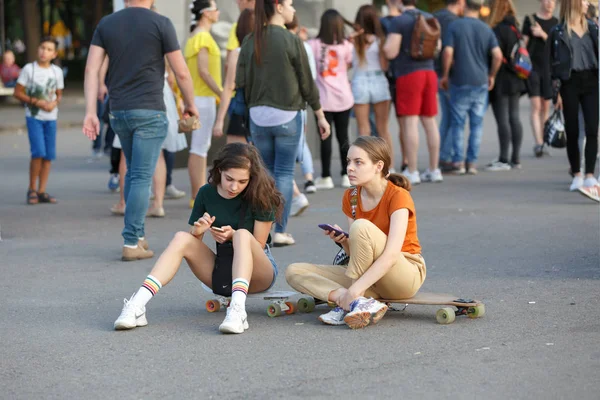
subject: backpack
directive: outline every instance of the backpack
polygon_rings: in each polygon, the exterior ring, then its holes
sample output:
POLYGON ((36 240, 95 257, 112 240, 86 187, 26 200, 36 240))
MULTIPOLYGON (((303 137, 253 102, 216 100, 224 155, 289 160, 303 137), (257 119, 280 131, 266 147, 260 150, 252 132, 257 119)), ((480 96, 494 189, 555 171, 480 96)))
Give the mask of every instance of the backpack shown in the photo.
POLYGON ((529 77, 533 68, 531 58, 520 33, 514 26, 510 26, 511 30, 517 35, 517 41, 511 51, 509 60, 503 60, 520 79, 527 80, 529 77))
POLYGON ((420 12, 414 17, 416 18, 412 33, 412 36, 410 46, 410 54, 413 59, 419 61, 430 60, 436 58, 438 53, 438 44, 441 34, 441 27, 438 20, 434 16, 426 18, 420 12))

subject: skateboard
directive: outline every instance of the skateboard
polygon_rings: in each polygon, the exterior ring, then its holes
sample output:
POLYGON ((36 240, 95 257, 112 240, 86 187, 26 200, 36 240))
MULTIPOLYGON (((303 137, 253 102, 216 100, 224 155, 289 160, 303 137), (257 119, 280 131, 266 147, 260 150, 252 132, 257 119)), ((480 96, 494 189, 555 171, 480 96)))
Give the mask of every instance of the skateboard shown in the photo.
POLYGON ((388 306, 392 304, 401 304, 434 305, 451 306, 456 307, 456 311, 453 307, 446 307, 439 309, 436 313, 436 319, 439 324, 452 324, 455 320, 456 316, 465 315, 473 319, 485 316, 485 306, 481 301, 470 299, 457 298, 456 296, 443 294, 420 292, 413 297, 406 299, 378 299, 378 301, 388 304, 388 306))
MULTIPOLYGON (((270 303, 266 310, 268 316, 274 318, 286 314, 293 314, 297 311, 307 313, 312 312, 316 304, 315 299, 309 296, 300 298, 297 302, 289 301, 291 297, 302 294, 292 291, 267 291, 259 293, 248 294, 247 299, 261 299, 269 301, 270 303)), ((211 293, 215 298, 206 301, 205 306, 206 310, 211 313, 226 309, 229 305, 231 298, 224 296, 214 294, 211 289, 204 285, 204 289, 211 293)))

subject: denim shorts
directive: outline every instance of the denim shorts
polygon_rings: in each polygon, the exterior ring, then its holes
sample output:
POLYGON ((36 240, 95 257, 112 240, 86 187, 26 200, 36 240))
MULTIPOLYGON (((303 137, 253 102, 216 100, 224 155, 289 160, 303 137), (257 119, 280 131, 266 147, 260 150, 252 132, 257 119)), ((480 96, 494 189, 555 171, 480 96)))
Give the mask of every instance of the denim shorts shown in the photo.
POLYGON ((276 281, 278 274, 278 268, 270 249, 270 246, 267 244, 264 249, 264 252, 267 257, 271 263, 273 270, 274 275, 273 276, 273 280, 271 284, 268 288, 267 290, 270 290, 274 285, 276 281))
POLYGON ((26 122, 30 144, 31 158, 40 158, 50 161, 56 159, 56 144, 57 120, 45 121, 30 117, 26 117, 26 122))
POLYGON ((355 104, 375 104, 386 101, 390 101, 391 97, 389 89, 389 83, 385 75, 382 71, 357 71, 352 79, 351 86, 355 104))

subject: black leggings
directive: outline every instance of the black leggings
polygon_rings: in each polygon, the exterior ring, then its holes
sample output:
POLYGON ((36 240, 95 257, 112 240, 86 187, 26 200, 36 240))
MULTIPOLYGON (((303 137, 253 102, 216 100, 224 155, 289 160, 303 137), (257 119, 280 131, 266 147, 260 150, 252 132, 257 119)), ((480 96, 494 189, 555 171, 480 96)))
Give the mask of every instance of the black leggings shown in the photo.
POLYGON ((581 171, 580 162, 580 151, 578 142, 579 132, 579 119, 578 117, 580 106, 583 113, 585 125, 586 144, 585 147, 585 174, 594 174, 597 153, 598 151, 599 107, 598 80, 598 70, 588 70, 579 72, 573 71, 569 80, 562 82, 560 93, 562 98, 565 123, 565 130, 567 137, 567 153, 572 173, 578 173, 581 171))
MULTIPOLYGON (((349 147, 349 137, 348 132, 351 108, 350 110, 339 112, 324 112, 325 116, 333 132, 333 128, 335 124, 335 132, 339 147, 342 170, 341 175, 347 174, 346 170, 347 164, 347 154, 349 147)), ((322 177, 331 177, 332 138, 332 134, 325 140, 321 141, 321 145, 322 177)))
POLYGON ((499 161, 505 163, 509 162, 508 156, 509 148, 512 141, 512 154, 510 160, 511 164, 520 164, 520 152, 523 136, 523 130, 519 113, 519 104, 520 94, 510 95, 505 95, 497 94, 492 103, 493 112, 497 123, 498 134, 500 149, 499 161))
POLYGON ((168 186, 172 184, 172 174, 174 166, 175 158, 175 153, 170 152, 164 149, 163 148, 163 153, 166 165, 167 176, 166 181, 166 186, 168 186))

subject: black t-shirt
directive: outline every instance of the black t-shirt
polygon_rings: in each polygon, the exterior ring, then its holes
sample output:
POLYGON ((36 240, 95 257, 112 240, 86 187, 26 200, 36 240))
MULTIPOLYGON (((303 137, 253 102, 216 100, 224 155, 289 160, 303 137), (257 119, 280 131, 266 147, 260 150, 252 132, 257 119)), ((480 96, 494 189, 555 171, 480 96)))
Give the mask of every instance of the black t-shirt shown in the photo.
MULTIPOLYGON (((531 29, 532 25, 531 16, 526 16, 523 23, 522 34, 529 37, 528 49, 533 65, 535 69, 542 69, 546 61, 544 58, 545 41, 541 38, 534 36, 531 29)), ((533 17, 547 35, 549 34, 552 28, 558 24, 558 19, 554 17, 546 20, 538 17, 537 15, 533 15, 533 17)))
POLYGON ((102 19, 96 29, 91 44, 104 48, 109 58, 109 67, 107 77, 107 84, 110 96, 110 110, 115 111, 138 109, 165 111, 163 96, 165 67, 164 55, 180 49, 174 26, 168 18, 148 9, 139 7, 131 7, 107 16, 102 19))

